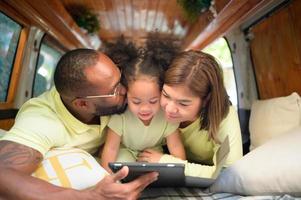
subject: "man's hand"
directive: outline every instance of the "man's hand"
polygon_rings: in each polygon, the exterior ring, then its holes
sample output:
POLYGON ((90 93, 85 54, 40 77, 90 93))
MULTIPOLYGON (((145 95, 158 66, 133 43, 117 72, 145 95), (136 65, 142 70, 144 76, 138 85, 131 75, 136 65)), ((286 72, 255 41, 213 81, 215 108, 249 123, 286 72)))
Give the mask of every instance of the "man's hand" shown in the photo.
POLYGON ((157 172, 154 172, 143 175, 131 182, 123 184, 119 182, 122 179, 126 177, 129 171, 128 167, 125 166, 115 174, 107 176, 96 185, 98 186, 87 192, 91 192, 94 193, 95 197, 93 198, 98 199, 102 198, 105 199, 126 199, 128 200, 137 199, 142 191, 151 183, 157 180, 158 174, 157 172))
POLYGON ((141 153, 139 153, 137 161, 142 162, 157 163, 161 158, 163 154, 162 153, 152 149, 146 149, 141 153))

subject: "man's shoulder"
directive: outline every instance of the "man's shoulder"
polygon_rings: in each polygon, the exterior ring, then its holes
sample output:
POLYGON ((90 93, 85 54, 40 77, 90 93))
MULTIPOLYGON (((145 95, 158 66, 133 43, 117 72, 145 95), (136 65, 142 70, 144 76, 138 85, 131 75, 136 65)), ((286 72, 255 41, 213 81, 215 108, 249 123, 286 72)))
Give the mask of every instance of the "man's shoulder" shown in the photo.
POLYGON ((16 117, 15 122, 15 126, 21 128, 19 127, 25 128, 29 126, 39 127, 41 126, 45 127, 43 129, 49 124, 49 125, 56 126, 56 128, 62 127, 63 124, 60 119, 59 115, 57 111, 58 109, 56 105, 54 95, 53 97, 52 91, 48 91, 37 97, 31 99, 24 103, 20 109, 16 117))
POLYGON ((33 135, 39 135, 39 137, 43 135, 50 138, 55 136, 56 138, 60 136, 65 130, 65 126, 60 117, 55 106, 55 104, 53 96, 52 91, 48 91, 37 97, 31 99, 24 103, 20 109, 16 117, 15 122, 13 126, 9 132, 19 136, 20 135, 29 135, 30 138, 33 135))
POLYGON ((28 113, 32 115, 33 114, 37 114, 41 115, 46 114, 54 114, 56 111, 56 104, 55 91, 51 90, 50 90, 37 97, 31 99, 24 103, 20 109, 18 115, 28 113))

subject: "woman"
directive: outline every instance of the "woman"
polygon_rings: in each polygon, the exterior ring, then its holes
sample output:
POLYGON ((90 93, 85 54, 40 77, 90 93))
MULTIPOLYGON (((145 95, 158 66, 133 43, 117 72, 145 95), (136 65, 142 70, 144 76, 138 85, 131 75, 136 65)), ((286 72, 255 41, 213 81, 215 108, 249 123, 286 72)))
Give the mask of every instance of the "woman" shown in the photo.
POLYGON ((181 160, 170 155, 164 155, 153 150, 147 149, 139 155, 139 161, 156 162, 176 162, 185 164, 185 175, 190 176, 212 178, 217 168, 216 161, 216 157, 217 151, 222 143, 229 137, 229 153, 226 158, 224 165, 225 168, 242 157, 242 144, 240 128, 238 118, 236 111, 231 105, 223 83, 222 71, 213 56, 199 51, 189 51, 180 53, 173 61, 169 69, 166 71, 164 84, 161 97, 161 105, 168 121, 180 123, 181 137, 183 141, 188 161, 181 160))

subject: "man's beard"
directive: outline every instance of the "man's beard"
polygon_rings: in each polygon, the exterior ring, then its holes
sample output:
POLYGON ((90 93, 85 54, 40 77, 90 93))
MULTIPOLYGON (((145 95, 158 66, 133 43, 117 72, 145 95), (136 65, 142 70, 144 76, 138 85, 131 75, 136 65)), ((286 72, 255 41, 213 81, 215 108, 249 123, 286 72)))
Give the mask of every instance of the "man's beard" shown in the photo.
POLYGON ((96 110, 94 114, 97 116, 103 116, 115 114, 120 114, 124 112, 127 106, 127 104, 125 103, 121 105, 112 106, 108 107, 109 106, 98 106, 97 105, 96 110))

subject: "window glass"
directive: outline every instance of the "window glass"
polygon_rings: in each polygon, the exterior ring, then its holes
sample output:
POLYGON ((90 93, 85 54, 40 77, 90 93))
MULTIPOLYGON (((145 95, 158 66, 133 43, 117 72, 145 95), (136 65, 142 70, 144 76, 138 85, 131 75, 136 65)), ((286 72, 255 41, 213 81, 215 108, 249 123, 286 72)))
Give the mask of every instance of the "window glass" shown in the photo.
POLYGON ((54 48, 50 45, 45 42, 42 42, 38 58, 35 76, 33 88, 33 96, 35 97, 41 94, 45 91, 50 89, 53 85, 53 77, 54 71, 58 61, 62 55, 62 52, 61 52, 54 48))
POLYGON ((17 23, 7 16, 0 12, 0 102, 5 102, 7 97, 9 85, 11 74, 13 68, 14 60, 17 49, 18 42, 20 35, 22 27, 17 23))
POLYGON ((203 51, 212 55, 217 59, 221 66, 223 70, 224 82, 227 92, 233 105, 237 108, 237 94, 235 78, 234 74, 233 65, 231 54, 227 41, 223 38, 220 38, 215 41, 202 50, 203 51))

